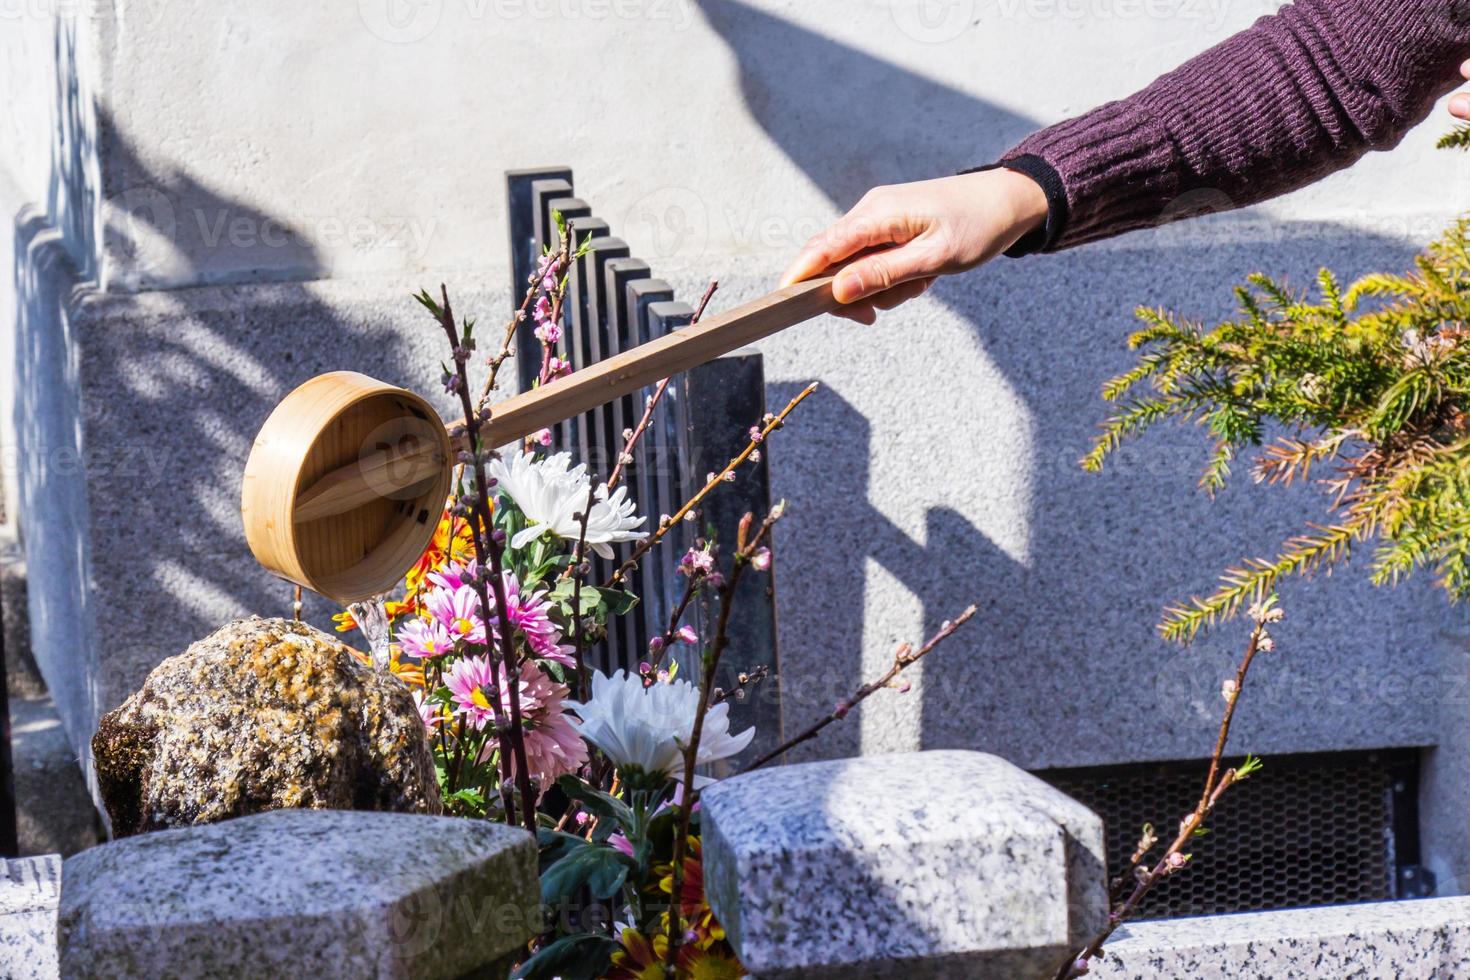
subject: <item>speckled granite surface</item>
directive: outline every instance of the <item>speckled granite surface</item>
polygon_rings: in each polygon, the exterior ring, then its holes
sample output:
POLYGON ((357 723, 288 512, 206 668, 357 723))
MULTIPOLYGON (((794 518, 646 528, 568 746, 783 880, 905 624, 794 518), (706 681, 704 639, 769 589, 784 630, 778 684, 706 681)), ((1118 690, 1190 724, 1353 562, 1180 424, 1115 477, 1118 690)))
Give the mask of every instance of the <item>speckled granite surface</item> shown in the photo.
POLYGON ((962 750, 871 757, 782 767, 733 778, 710 787, 702 794, 706 884, 713 907, 748 969, 762 980, 793 978, 1022 978, 1057 962, 1068 946, 1099 925, 1104 913, 1101 821, 1082 805, 997 757, 962 750))
POLYGON ((1460 897, 1244 914, 1137 923, 1121 928, 1102 959, 1093 961, 1088 980, 1172 980, 1183 976, 1198 980, 1461 980, 1470 976, 1470 898, 1460 897))
POLYGON ((0 859, 0 975, 10 980, 56 980, 58 973, 56 938, 56 917, 61 884, 62 861, 57 854, 19 859, 0 859))
POLYGON ((85 851, 66 861, 58 925, 62 974, 70 980, 158 977, 193 978, 355 980, 366 978, 456 978, 494 962, 526 941, 539 925, 535 843, 526 832, 490 822, 406 814, 317 810, 280 810, 219 823, 136 836, 85 851))
POLYGON ((333 808, 437 814, 441 807, 432 756, 408 687, 395 677, 373 670, 337 639, 303 623, 252 617, 231 622, 158 665, 137 692, 103 718, 92 742, 97 777, 115 836, 216 821, 279 808, 333 808))

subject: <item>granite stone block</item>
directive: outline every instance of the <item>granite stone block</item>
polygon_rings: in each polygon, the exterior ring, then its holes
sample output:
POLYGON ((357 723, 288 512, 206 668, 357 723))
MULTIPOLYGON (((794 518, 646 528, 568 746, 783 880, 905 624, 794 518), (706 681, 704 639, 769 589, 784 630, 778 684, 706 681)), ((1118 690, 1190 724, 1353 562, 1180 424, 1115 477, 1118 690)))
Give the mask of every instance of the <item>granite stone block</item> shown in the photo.
POLYGON ((713 785, 702 794, 705 874, 710 903, 747 968, 762 980, 786 978, 1014 978, 1054 968, 1069 947, 1100 926, 1106 914, 1101 821, 1085 807, 998 757, 966 751, 936 751, 802 764, 750 773, 713 785))
POLYGON ((61 886, 62 860, 57 854, 0 861, 0 975, 11 980, 54 980, 58 975, 56 932, 57 909, 61 886))
POLYGON ((1142 922, 1123 926, 1104 950, 1105 955, 1089 964, 1088 980, 1171 980, 1180 976, 1198 980, 1319 980, 1323 978, 1394 978, 1398 980, 1445 980, 1470 976, 1470 898, 1444 898, 1142 922))
POLYGON ((61 970, 68 979, 170 977, 179 980, 227 976, 239 980, 309 977, 318 980, 377 978, 455 978, 488 968, 521 946, 540 926, 535 843, 526 832, 489 822, 396 813, 307 810, 279 810, 209 825, 144 834, 91 849, 66 861, 59 921, 61 970))

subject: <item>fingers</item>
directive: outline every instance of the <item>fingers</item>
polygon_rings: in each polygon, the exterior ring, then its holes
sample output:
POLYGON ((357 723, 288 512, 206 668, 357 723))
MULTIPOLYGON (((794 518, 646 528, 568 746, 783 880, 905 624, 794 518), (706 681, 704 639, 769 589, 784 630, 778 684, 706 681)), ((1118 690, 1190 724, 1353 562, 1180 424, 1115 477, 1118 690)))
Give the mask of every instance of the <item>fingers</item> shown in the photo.
POLYGON ((936 279, 930 277, 906 282, 866 300, 859 300, 843 306, 833 311, 833 315, 867 325, 873 325, 877 319, 879 310, 890 310, 923 294, 936 279))
POLYGON ((1462 120, 1470 120, 1470 94, 1461 93, 1453 96, 1448 104, 1448 108, 1451 115, 1462 120))
POLYGON ((840 303, 848 303, 877 296, 913 280, 932 279, 938 270, 934 265, 934 251, 917 240, 908 244, 875 252, 851 262, 839 271, 833 285, 833 295, 840 303))
POLYGON ((1460 67, 1460 71, 1463 77, 1470 81, 1470 60, 1466 60, 1460 67))
POLYGON ((867 249, 902 243, 912 237, 909 220, 884 202, 888 200, 876 188, 841 219, 809 241, 788 268, 781 281, 784 286, 815 276, 867 249))
POLYGON ((891 310, 922 295, 934 281, 933 276, 909 281, 872 297, 872 303, 877 309, 886 310, 891 310))

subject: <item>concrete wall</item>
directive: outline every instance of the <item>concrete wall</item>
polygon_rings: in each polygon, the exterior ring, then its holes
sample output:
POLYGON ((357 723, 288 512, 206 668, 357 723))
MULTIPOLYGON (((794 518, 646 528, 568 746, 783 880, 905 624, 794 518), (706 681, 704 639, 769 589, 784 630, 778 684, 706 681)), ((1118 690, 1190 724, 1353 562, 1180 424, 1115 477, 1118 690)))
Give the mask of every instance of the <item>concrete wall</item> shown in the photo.
MULTIPOLYGON (((989 160, 1035 127, 1124 94, 1278 5, 1268 0, 987 0, 797 3, 778 0, 375 0, 329 5, 118 0, 61 21, 42 10, 22 14, 13 43, 57 84, 7 70, 6 84, 26 108, 7 122, 22 139, 2 158, 14 178, 18 241, 47 235, 70 265, 69 281, 4 297, 23 395, 13 401, 33 479, 23 515, 34 581, 38 655, 81 748, 98 713, 115 705, 156 662, 232 614, 284 610, 288 592, 248 561, 234 509, 250 436, 278 397, 315 371, 347 366, 431 390, 436 338, 406 296, 443 279, 490 320, 507 309, 502 170, 557 162, 575 166, 579 194, 688 298, 717 276, 724 304, 768 289, 796 247, 875 183, 934 176, 989 160), (39 460, 71 447, 86 461, 80 481, 39 460)), ((1195 431, 1159 432, 1101 478, 1075 468, 1104 410, 1097 385, 1130 362, 1122 342, 1137 303, 1169 305, 1209 319, 1230 312, 1230 286, 1259 269, 1304 282, 1324 263, 1346 275, 1401 265, 1466 199, 1466 161, 1431 150, 1444 116, 1349 173, 1250 212, 1054 257, 998 262, 865 329, 829 320, 764 344, 773 404, 812 378, 825 385, 772 448, 774 488, 795 507, 781 534, 781 623, 789 724, 821 711, 886 662, 896 641, 915 639, 973 600, 982 618, 916 673, 913 693, 884 697, 810 746, 812 756, 964 745, 1035 767, 1201 756, 1218 713, 1218 686, 1244 631, 1227 628, 1185 653, 1158 643, 1150 629, 1162 603, 1207 588, 1224 565, 1269 549, 1321 509, 1316 497, 1236 486, 1214 504, 1190 492, 1205 447, 1195 431)), ((1284 593, 1290 617, 1240 719, 1238 744, 1257 753, 1436 744, 1459 704, 1463 618, 1422 580, 1393 592, 1371 591, 1353 568, 1284 593)), ((41 261, 19 249, 16 284, 32 280, 41 261)))

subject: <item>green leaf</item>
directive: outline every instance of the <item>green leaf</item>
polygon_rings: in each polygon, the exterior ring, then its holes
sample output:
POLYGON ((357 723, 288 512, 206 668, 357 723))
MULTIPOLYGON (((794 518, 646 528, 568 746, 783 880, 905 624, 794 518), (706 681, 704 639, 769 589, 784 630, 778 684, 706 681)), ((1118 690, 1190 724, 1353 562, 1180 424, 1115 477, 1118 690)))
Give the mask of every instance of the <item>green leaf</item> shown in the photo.
POLYGON ((550 867, 577 847, 586 843, 582 838, 545 827, 538 829, 539 865, 539 873, 543 873, 550 867))
POLYGON ((563 937, 545 947, 514 972, 511 980, 593 980, 607 973, 611 965, 611 956, 621 947, 615 940, 603 935, 586 933, 563 937))
POLYGON ((604 613, 606 617, 626 615, 640 602, 638 596, 622 590, 596 587, 584 585, 582 591, 584 605, 589 595, 593 598, 594 608, 604 613))
POLYGON ((589 843, 575 838, 576 843, 567 842, 557 847, 565 847, 564 855, 548 867, 541 875, 541 894, 543 904, 557 906, 571 898, 580 888, 587 887, 596 899, 608 899, 619 893, 633 865, 632 859, 610 846, 589 843))
POLYGON ((622 801, 602 791, 588 785, 573 775, 564 775, 557 780, 557 786, 571 799, 581 802, 589 812, 603 820, 613 821, 626 832, 632 829, 635 822, 634 814, 630 807, 622 801))

